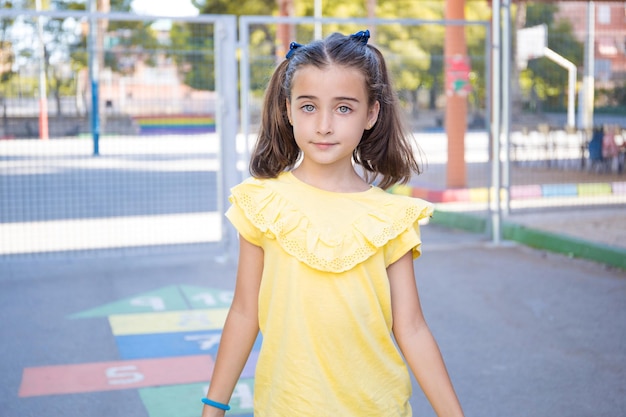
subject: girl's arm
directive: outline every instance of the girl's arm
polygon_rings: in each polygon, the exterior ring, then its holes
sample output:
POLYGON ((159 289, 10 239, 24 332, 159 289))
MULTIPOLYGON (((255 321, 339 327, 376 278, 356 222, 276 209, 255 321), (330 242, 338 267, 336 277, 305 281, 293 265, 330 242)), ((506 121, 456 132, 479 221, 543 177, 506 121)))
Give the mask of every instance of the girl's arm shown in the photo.
MULTIPOLYGON (((239 260, 234 297, 225 323, 207 396, 211 400, 225 404, 228 404, 236 383, 239 378, 244 367, 259 331, 258 318, 258 297, 263 267, 263 250, 259 247, 252 244, 240 236, 239 240, 240 244, 239 260)), ((224 411, 204 404, 202 417, 224 416, 224 411)))
POLYGON ((438 346, 423 316, 414 275, 412 254, 409 252, 396 262, 388 267, 388 274, 390 283, 393 320, 393 332, 399 347, 417 380, 436 413, 439 417, 458 416, 463 416, 462 410, 451 382, 438 346))

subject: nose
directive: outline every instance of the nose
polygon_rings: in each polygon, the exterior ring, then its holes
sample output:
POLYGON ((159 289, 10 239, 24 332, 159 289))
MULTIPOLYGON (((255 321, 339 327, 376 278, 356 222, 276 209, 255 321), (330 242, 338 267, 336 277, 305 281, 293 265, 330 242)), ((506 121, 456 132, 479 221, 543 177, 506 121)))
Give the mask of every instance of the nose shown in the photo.
POLYGON ((320 112, 317 123, 317 133, 321 135, 327 135, 333 133, 332 120, 332 115, 328 112, 320 112))

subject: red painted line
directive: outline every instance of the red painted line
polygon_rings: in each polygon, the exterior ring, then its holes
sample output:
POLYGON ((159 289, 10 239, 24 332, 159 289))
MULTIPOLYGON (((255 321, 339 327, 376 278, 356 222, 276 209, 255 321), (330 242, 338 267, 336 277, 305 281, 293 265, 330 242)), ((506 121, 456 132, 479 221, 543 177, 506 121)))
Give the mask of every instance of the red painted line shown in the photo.
POLYGON ((170 358, 147 359, 68 365, 62 365, 25 368, 19 392, 19 397, 26 397, 128 389, 164 385, 186 384, 200 382, 208 382, 211 374, 214 362, 210 354, 170 358))

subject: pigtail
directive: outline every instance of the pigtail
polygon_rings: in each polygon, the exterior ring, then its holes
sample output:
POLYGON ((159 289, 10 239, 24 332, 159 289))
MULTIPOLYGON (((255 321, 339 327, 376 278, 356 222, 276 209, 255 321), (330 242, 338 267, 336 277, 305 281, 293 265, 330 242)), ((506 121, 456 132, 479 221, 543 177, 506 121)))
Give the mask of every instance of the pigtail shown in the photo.
POLYGON ((251 175, 257 178, 273 178, 286 169, 293 167, 299 155, 299 150, 295 142, 293 131, 288 119, 286 105, 287 94, 284 86, 285 76, 289 61, 284 59, 276 69, 271 78, 266 91, 262 110, 260 130, 255 147, 252 153, 249 168, 251 175))
POLYGON ((379 187, 386 189, 397 183, 405 184, 409 181, 413 173, 421 174, 421 168, 414 154, 422 155, 418 145, 413 143, 413 138, 405 123, 400 111, 398 99, 393 87, 382 53, 375 47, 368 45, 369 50, 375 55, 377 63, 377 77, 372 77, 370 87, 373 100, 379 101, 380 107, 378 118, 372 129, 365 132, 359 145, 355 150, 354 155, 355 162, 362 166, 368 175, 377 177, 379 187))

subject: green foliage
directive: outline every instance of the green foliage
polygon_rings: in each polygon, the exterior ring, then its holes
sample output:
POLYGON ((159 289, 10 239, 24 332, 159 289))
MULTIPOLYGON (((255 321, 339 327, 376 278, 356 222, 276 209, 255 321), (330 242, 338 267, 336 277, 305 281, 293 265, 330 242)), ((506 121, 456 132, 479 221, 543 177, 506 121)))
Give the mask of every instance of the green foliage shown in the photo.
MULTIPOLYGON (((430 105, 434 106, 436 96, 442 93, 444 84, 443 47, 445 28, 437 24, 428 24, 411 27, 394 24, 377 27, 374 41, 385 53, 394 76, 395 86, 407 105, 415 109, 417 105, 417 92, 421 89, 432 91, 430 105)), ((214 89, 213 78, 212 33, 194 24, 173 24, 170 34, 172 49, 177 52, 172 55, 186 83, 193 88, 214 89)), ((277 56, 279 46, 276 34, 277 25, 253 25, 250 29, 250 72, 252 93, 258 97, 262 94, 273 69, 282 56, 277 56)), ((413 18, 425 20, 439 20, 444 18, 444 3, 440 1, 377 1, 376 18, 413 18)), ((278 10, 276 0, 246 0, 234 2, 229 0, 194 1, 202 14, 265 15, 276 15, 278 10)), ((468 51, 472 59, 474 94, 471 99, 482 108, 485 100, 485 27, 468 27, 466 31, 468 51)), ((349 0, 341 2, 323 2, 323 15, 337 17, 368 17, 363 0, 349 0)), ((467 4, 467 17, 474 20, 488 20, 491 12, 485 1, 472 1, 467 4)), ((308 42, 313 38, 314 28, 311 24, 295 26, 293 37, 297 42, 308 42)), ((324 36, 335 31, 350 33, 362 29, 362 25, 350 24, 324 24, 324 36)), ((313 2, 296 2, 294 4, 296 16, 310 16, 314 15, 313 2)))
MULTIPOLYGON (((81 22, 73 18, 53 18, 45 17, 44 22, 44 62, 47 81, 47 88, 52 96, 57 99, 57 106, 60 116, 60 96, 77 95, 76 75, 88 66, 88 58, 86 22, 81 22)), ((102 49, 96 46, 99 61, 114 72, 131 73, 139 60, 150 65, 155 65, 160 46, 150 22, 108 20, 105 27, 106 42, 102 49)), ((85 11, 87 2, 83 0, 42 0, 43 10, 72 11, 85 11)), ((36 40, 31 48, 24 48, 16 52, 22 61, 32 61, 34 65, 38 65, 39 53, 36 49, 39 45, 36 40)), ((2 8, 25 8, 34 9, 34 0, 16 0, 12 1, 0 1, 2 8)), ((130 12, 132 0, 110 0, 111 11, 120 12, 130 12)), ((0 81, 5 90, 11 94, 17 90, 8 81, 10 74, 3 70, 0 81)), ((4 18, 0 23, 0 36, 5 36, 15 20, 4 18)), ((36 32, 36 21, 24 18, 23 23, 32 26, 36 32)), ((24 92, 24 88, 19 88, 20 93, 24 92)))
MULTIPOLYGON (((395 86, 407 106, 417 109, 417 92, 422 89, 432 91, 430 105, 434 106, 436 96, 442 93, 444 82, 443 47, 445 28, 438 24, 426 24, 412 27, 395 24, 377 26, 373 41, 385 54, 394 77, 395 86)), ((255 95, 260 96, 276 63, 283 56, 277 56, 278 44, 276 33, 277 25, 257 25, 250 28, 250 38, 251 86, 255 95)), ((444 18, 444 3, 440 1, 378 1, 375 13, 378 18, 413 18, 425 20, 439 20, 444 18)), ((473 73, 471 77, 475 92, 471 99, 481 108, 485 104, 485 45, 486 29, 482 26, 467 26, 466 31, 468 51, 472 60, 473 73)), ((265 15, 277 13, 277 5, 275 0, 233 2, 225 0, 202 2, 201 13, 226 13, 238 15, 265 15)), ((362 0, 351 0, 340 2, 323 2, 323 15, 337 17, 368 17, 362 0)), ((467 17, 474 20, 488 20, 491 11, 485 2, 473 1, 467 4, 467 17)), ((293 41, 308 42, 313 38, 314 26, 304 24, 294 27, 293 41)), ((349 33, 363 29, 361 24, 324 24, 324 36, 335 31, 349 33)), ((177 37, 175 50, 185 50, 186 38, 192 33, 173 27, 172 38, 177 37)), ((314 12, 312 2, 294 2, 296 16, 312 16, 314 12)), ((176 59, 181 69, 190 63, 190 58, 176 59)), ((186 80, 196 80, 202 77, 191 77, 187 74, 186 80)), ((203 69, 205 78, 210 73, 203 69)), ((198 71, 191 68, 190 72, 198 71)))
MULTIPOLYGON (((177 65, 185 83, 194 89, 209 90, 215 89, 214 58, 214 33, 212 25, 202 25, 194 23, 177 23, 172 26, 170 33, 173 52, 171 55, 177 65)), ((212 0, 204 2, 193 1, 202 14, 229 14, 238 16, 245 15, 271 15, 277 8, 276 0, 246 0, 234 2, 229 0, 212 0)), ((253 46, 257 53, 267 53, 273 55, 275 45, 267 40, 271 34, 263 27, 253 27, 251 30, 253 38, 258 41, 253 46), (268 36, 259 37, 260 33, 268 36)), ((251 71, 254 89, 265 84, 266 80, 263 75, 264 71, 260 71, 256 68, 251 71)), ((263 59, 257 65, 266 66, 268 61, 263 59)))
MULTIPOLYGON (((444 92, 444 65, 443 48, 445 29, 441 24, 427 24, 412 26, 389 24, 373 28, 374 35, 372 42, 382 49, 392 70, 396 88, 406 104, 416 110, 418 91, 424 90, 431 91, 429 105, 434 106, 436 97, 444 92)), ((176 64, 185 84, 195 89, 214 90, 214 25, 181 22, 171 25, 167 54, 176 64)), ((165 52, 149 22, 110 20, 107 29, 108 39, 102 59, 105 66, 119 73, 132 73, 138 59, 151 65, 156 64, 156 56, 165 52)), ((58 57, 62 55, 70 62, 73 72, 87 67, 88 60, 85 33, 68 33, 64 21, 49 19, 46 30, 54 38, 47 47, 48 69, 51 88, 68 89, 63 83, 68 80, 54 78, 53 63, 63 61, 58 57)), ((278 53, 281 49, 276 36, 277 24, 250 26, 250 72, 253 94, 261 95, 277 61, 283 59, 278 53)), ((445 2, 441 1, 378 0, 374 14, 380 18, 412 18, 426 20, 443 20, 445 2)), ((469 26, 465 29, 468 52, 471 58, 472 70, 471 81, 475 90, 470 100, 481 108, 485 101, 485 27, 469 26)), ((276 0, 194 0, 201 14, 276 15, 278 8, 276 0)), ((340 2, 323 1, 323 15, 337 17, 367 17, 366 0, 347 0, 340 2)), ((490 10, 485 1, 468 1, 466 7, 467 18, 473 20, 489 20, 490 10)), ((50 8, 60 10, 85 10, 85 0, 50 0, 50 8)), ((293 35, 294 41, 307 42, 313 38, 314 26, 310 25, 296 25, 293 35)), ((337 31, 348 33, 363 29, 361 24, 324 24, 324 35, 337 31)), ((313 16, 313 1, 294 1, 295 16, 313 16)), ((129 11, 132 0, 111 0, 111 11, 129 11)), ((23 51, 35 57, 36 51, 23 51)))
POLYGON ((104 63, 106 67, 110 68, 115 72, 125 74, 129 74, 134 71, 136 63, 140 61, 150 66, 156 65, 156 59, 160 49, 160 45, 158 41, 155 33, 151 26, 151 22, 135 21, 110 21, 108 28, 108 41, 104 49, 104 63))
POLYGON ((596 104, 595 111, 598 113, 626 114, 626 82, 611 89, 599 89, 596 93, 596 104))
POLYGON ((195 89, 206 90, 215 90, 214 69, 214 48, 213 25, 205 25, 193 23, 174 23, 170 31, 171 49, 170 55, 178 65, 179 71, 183 76, 184 83, 195 89))
MULTIPOLYGON (((7 96, 9 89, 7 85, 15 73, 12 68, 15 58, 15 53, 12 42, 8 37, 8 31, 15 19, 5 17, 5 18, 0 19, 0 98, 7 96)), ((9 9, 13 8, 13 1, 0 1, 0 6, 4 9, 9 9)))

